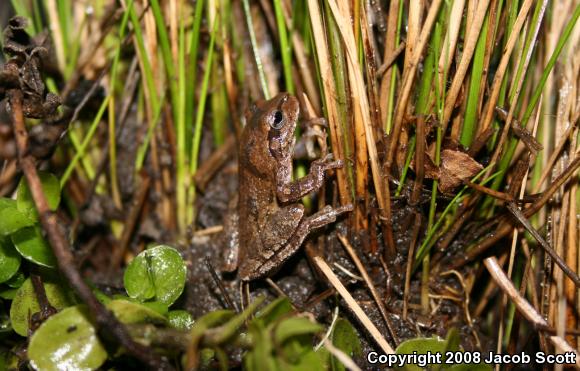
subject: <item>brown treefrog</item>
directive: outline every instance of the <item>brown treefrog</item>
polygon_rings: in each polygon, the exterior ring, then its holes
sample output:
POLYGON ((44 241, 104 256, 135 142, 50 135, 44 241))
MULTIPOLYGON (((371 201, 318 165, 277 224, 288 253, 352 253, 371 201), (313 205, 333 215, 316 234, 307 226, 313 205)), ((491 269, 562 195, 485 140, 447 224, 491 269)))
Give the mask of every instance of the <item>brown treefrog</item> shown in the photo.
POLYGON ((229 247, 224 267, 226 271, 234 271, 237 267, 239 277, 245 281, 256 279, 271 274, 296 252, 310 232, 335 221, 338 215, 352 210, 352 204, 334 208, 327 206, 311 216, 304 216, 304 206, 299 202, 302 197, 318 189, 323 185, 326 171, 342 167, 342 160, 332 160, 332 155, 313 161, 310 168, 309 174, 297 180, 292 180, 293 167, 292 162, 295 143, 295 131, 299 113, 299 104, 296 98, 286 93, 281 93, 269 101, 258 101, 246 113, 247 122, 242 132, 239 143, 239 184, 237 212, 231 213, 224 224, 229 247))

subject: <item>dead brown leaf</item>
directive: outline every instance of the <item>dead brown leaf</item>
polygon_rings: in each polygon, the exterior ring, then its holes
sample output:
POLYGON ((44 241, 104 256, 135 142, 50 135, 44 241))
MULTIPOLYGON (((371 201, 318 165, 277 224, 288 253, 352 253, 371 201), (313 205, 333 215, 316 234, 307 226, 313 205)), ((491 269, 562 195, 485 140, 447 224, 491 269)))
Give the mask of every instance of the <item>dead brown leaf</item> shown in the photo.
POLYGON ((441 165, 439 169, 439 185, 438 187, 441 192, 447 194, 452 192, 457 187, 463 183, 463 181, 471 179, 476 174, 482 170, 482 166, 466 153, 460 151, 444 149, 441 153, 441 165))

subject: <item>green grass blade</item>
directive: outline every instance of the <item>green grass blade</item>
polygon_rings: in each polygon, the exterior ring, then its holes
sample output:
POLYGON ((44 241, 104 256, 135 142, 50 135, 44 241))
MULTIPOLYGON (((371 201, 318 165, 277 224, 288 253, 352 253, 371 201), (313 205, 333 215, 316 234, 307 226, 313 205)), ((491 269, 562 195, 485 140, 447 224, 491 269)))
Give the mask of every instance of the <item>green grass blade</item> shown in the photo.
POLYGON ((250 38, 251 43, 255 61, 258 72, 259 77, 265 99, 270 99, 270 94, 265 74, 262 63, 256 38, 251 14, 250 9, 249 0, 243 0, 243 7, 250 38))
POLYGON ((292 73, 292 50, 288 38, 288 32, 287 34, 285 19, 283 14, 282 7, 280 0, 273 0, 274 6, 276 21, 278 29, 281 53, 284 75, 285 79, 286 89, 289 93, 294 94, 295 92, 294 83, 292 73))
MULTIPOLYGON (((217 30, 217 19, 216 21, 211 34, 210 43, 208 49, 207 59, 202 84, 199 101, 197 108, 196 117, 194 128, 194 132, 189 173, 192 177, 197 170, 199 155, 199 151, 201 139, 201 131, 207 98, 210 79, 212 68, 214 47, 217 30)), ((192 206, 195 195, 195 184, 190 181, 188 202, 192 206)), ((194 212, 193 207, 189 207, 191 211, 187 217, 186 226, 193 220, 194 212)))
POLYGON ((489 14, 487 14, 484 21, 474 54, 472 65, 469 88, 466 105, 466 109, 460 138, 460 142, 463 146, 468 147, 470 146, 477 130, 477 121, 481 82, 483 74, 485 50, 489 24, 489 14))

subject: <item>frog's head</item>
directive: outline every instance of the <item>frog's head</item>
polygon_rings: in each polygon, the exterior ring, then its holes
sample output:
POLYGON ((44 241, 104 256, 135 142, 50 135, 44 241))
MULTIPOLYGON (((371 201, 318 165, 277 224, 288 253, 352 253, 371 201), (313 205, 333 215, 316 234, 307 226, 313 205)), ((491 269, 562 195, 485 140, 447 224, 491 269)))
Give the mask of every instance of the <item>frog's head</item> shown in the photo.
POLYGON ((281 93, 267 102, 268 106, 264 113, 264 123, 268 125, 268 141, 271 154, 278 159, 291 157, 294 148, 295 140, 294 132, 296 128, 299 114, 299 103, 297 99, 287 93, 281 93))

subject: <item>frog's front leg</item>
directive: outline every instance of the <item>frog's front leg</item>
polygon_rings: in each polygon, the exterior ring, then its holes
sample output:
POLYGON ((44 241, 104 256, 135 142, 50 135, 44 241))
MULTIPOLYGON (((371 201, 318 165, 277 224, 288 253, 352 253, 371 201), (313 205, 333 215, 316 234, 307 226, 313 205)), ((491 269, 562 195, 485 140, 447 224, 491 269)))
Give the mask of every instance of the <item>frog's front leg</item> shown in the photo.
POLYGON ((245 272, 242 276, 242 280, 253 280, 271 274, 277 268, 278 268, 298 250, 309 233, 314 230, 336 221, 337 216, 349 211, 353 211, 353 205, 349 205, 333 208, 330 206, 326 206, 321 210, 314 214, 306 218, 302 219, 294 232, 287 241, 285 245, 278 248, 278 250, 268 252, 268 258, 263 259, 263 263, 255 267, 252 272, 245 272))
POLYGON ((333 154, 328 154, 323 158, 313 161, 310 168, 309 174, 295 181, 290 180, 292 171, 291 160, 289 165, 283 167, 282 171, 279 170, 277 174, 277 196, 280 201, 284 203, 291 202, 296 202, 306 195, 322 187, 324 180, 325 172, 332 169, 342 168, 343 164, 343 160, 337 160, 333 161, 333 154))

